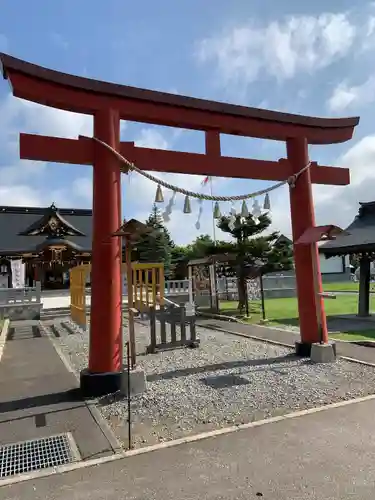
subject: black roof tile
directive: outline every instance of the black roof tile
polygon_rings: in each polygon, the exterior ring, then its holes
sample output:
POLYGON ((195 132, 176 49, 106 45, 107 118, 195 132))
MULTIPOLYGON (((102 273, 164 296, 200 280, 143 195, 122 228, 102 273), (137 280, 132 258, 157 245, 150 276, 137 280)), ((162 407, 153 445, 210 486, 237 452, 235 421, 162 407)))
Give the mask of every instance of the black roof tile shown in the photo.
POLYGON ((339 235, 333 240, 327 242, 319 247, 319 251, 327 255, 339 255, 364 252, 370 252, 375 251, 375 201, 364 203, 360 202, 360 207, 357 215, 354 220, 345 230, 346 234, 339 235))
MULTIPOLYGON (((33 224, 37 222, 51 207, 22 207, 0 206, 0 255, 9 255, 34 251, 36 247, 45 241, 45 236, 21 236, 20 233, 26 230, 33 224)), ((69 240, 85 251, 91 251, 92 245, 92 210, 88 209, 66 209, 58 209, 61 216, 65 219, 73 226, 83 233, 86 236, 69 236, 69 240)))

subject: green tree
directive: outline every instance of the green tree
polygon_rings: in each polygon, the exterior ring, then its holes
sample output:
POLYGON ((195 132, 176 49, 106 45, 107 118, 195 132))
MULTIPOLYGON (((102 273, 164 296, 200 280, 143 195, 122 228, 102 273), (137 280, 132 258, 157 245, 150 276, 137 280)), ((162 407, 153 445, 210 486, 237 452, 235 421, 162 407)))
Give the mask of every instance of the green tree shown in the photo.
POLYGON ((270 226, 271 220, 268 214, 262 214, 257 220, 250 214, 246 217, 236 216, 232 227, 230 216, 223 216, 218 222, 218 228, 231 235, 235 242, 231 244, 222 243, 222 245, 211 248, 211 252, 222 253, 226 244, 227 252, 235 253, 236 257, 235 265, 238 282, 238 288, 239 300, 238 309, 242 312, 246 304, 247 297, 246 288, 247 280, 255 269, 261 268, 262 275, 263 274, 279 270, 286 270, 292 268, 293 258, 293 254, 291 244, 280 236, 280 232, 273 232, 267 235, 262 235, 270 226))
POLYGON ((171 250, 171 271, 170 276, 171 274, 172 279, 179 280, 186 279, 188 273, 187 270, 187 264, 189 260, 189 251, 187 246, 181 246, 175 245, 171 250))
POLYGON ((173 275, 173 279, 186 279, 188 273, 187 266, 188 260, 203 258, 210 254, 210 250, 214 244, 212 238, 208 235, 200 235, 191 243, 185 246, 174 246, 172 249, 172 259, 171 274, 173 275))
POLYGON ((206 234, 198 236, 191 244, 190 243, 187 247, 189 259, 196 259, 203 258, 209 255, 213 246, 214 246, 214 242, 210 235, 206 234))
POLYGON ((137 245, 137 257, 140 262, 163 262, 164 264, 165 275, 168 277, 170 273, 171 261, 171 254, 174 243, 171 238, 170 233, 164 225, 164 221, 160 212, 155 203, 150 214, 145 223, 148 227, 153 228, 153 233, 142 235, 137 245))

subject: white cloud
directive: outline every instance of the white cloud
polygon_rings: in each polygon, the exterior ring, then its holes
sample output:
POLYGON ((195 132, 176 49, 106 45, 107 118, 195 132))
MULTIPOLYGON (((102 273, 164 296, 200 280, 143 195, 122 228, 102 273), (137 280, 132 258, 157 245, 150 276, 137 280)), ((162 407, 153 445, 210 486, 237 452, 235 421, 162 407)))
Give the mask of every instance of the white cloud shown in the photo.
POLYGON ((38 206, 40 203, 40 193, 32 188, 26 185, 18 184, 20 185, 0 185, 0 203, 3 205, 26 206, 38 206))
POLYGON ((169 144, 167 140, 161 133, 156 130, 152 128, 142 128, 139 137, 136 139, 135 144, 136 146, 164 150, 168 149, 169 144))
MULTIPOLYGON (((92 207, 92 173, 90 168, 85 169, 77 178, 66 179, 61 187, 53 185, 40 187, 43 182, 42 174, 52 167, 42 162, 23 161, 19 160, 19 131, 51 136, 76 138, 80 134, 92 136, 92 119, 89 117, 41 106, 25 101, 16 99, 9 95, 0 104, 0 113, 2 117, 0 124, 0 145, 6 164, 0 166, 0 204, 39 206, 47 205, 54 201, 59 207, 92 207)), ((133 172, 129 177, 122 175, 123 205, 126 201, 127 217, 131 216, 144 220, 150 212, 155 196, 156 184, 133 172)), ((177 242, 187 242, 198 234, 195 228, 195 214, 188 216, 182 213, 183 196, 178 196, 169 226, 177 242)), ((162 133, 155 127, 143 127, 135 141, 138 147, 147 147, 166 150, 172 146, 178 135, 174 129, 162 133)), ((171 184, 195 191, 200 191, 202 177, 176 174, 154 173, 153 175, 171 184)), ((167 201, 172 193, 165 189, 164 194, 167 201)), ((121 126, 123 132, 127 124, 122 121, 121 126)), ((202 232, 206 224, 202 218, 202 232)), ((192 206, 195 211, 197 206, 192 200, 192 206)))
POLYGON ((92 198, 93 190, 92 175, 92 171, 91 175, 75 178, 72 184, 71 189, 72 187, 72 192, 75 198, 80 199, 85 207, 89 206, 90 208, 92 205, 92 198))
MULTIPOLYGON (((177 194, 170 220, 166 225, 176 243, 181 244, 189 243, 200 234, 205 233, 212 234, 212 211, 211 202, 204 202, 203 206, 204 210, 200 222, 201 226, 198 231, 195 226, 198 217, 199 205, 195 199, 191 199, 192 214, 183 214, 184 196, 177 194)), ((127 206, 131 211, 131 216, 143 221, 148 217, 154 202, 157 184, 137 173, 132 173, 122 177, 123 198, 128 202, 127 206)), ((139 147, 146 147, 158 149, 171 149, 175 140, 180 136, 180 131, 174 129, 166 136, 153 127, 144 127, 140 132, 134 143, 139 147)), ((202 188, 202 181, 204 177, 196 175, 172 174, 157 172, 148 172, 153 176, 175 186, 195 192, 203 192, 208 193, 209 187, 202 188)), ((165 203, 159 205, 162 212, 172 195, 172 191, 162 187, 165 203)), ((219 192, 225 180, 216 177, 213 181, 215 190, 219 192)), ((217 230, 217 237, 226 238, 221 232, 217 230)))
MULTIPOLYGON (((17 147, 19 130, 51 135, 76 137, 80 133, 91 135, 91 122, 84 117, 27 104, 13 99, 14 107, 7 98, 0 106, 1 117, 0 146, 4 152, 4 147, 10 144, 11 161, 0 168, 0 199, 2 204, 37 206, 49 204, 54 200, 59 206, 82 207, 92 206, 92 177, 90 173, 84 174, 69 181, 60 188, 56 186, 42 186, 43 174, 49 167, 41 162, 19 162, 17 147)), ((375 181, 375 135, 368 135, 354 144, 337 160, 336 165, 351 167, 352 184, 347 187, 314 186, 314 197, 316 204, 317 224, 334 223, 340 226, 347 226, 358 211, 358 201, 368 201, 375 198, 372 187, 375 181)), ((195 228, 198 211, 198 202, 191 200, 193 214, 187 215, 182 213, 184 197, 178 194, 168 227, 176 243, 187 243, 201 233, 212 233, 212 208, 210 202, 205 202, 200 231, 195 228)), ((123 190, 126 202, 127 217, 131 216, 144 220, 152 207, 155 195, 156 184, 137 174, 131 174, 129 183, 126 176, 122 176, 123 190)), ((290 223, 289 194, 286 188, 277 191, 271 195, 273 222, 273 227, 290 236, 290 223)), ((167 136, 150 127, 144 127, 135 142, 139 146, 166 149, 173 145, 173 134, 167 136)), ((177 174, 154 173, 154 175, 174 185, 200 192, 202 177, 177 174)), ((225 179, 214 179, 215 193, 227 192, 225 179)), ((167 203, 171 193, 164 189, 164 195, 167 203)), ((217 230, 217 238, 224 239, 225 235, 217 230)))
MULTIPOLYGON (((361 48, 362 52, 365 52, 373 49, 375 41, 375 16, 372 14, 367 17, 367 18, 364 24, 363 29, 364 37, 362 41, 361 48)), ((374 4, 370 4, 370 9, 371 7, 374 11, 374 4)))
MULTIPOLYGON (((58 136, 76 137, 81 133, 91 136, 92 130, 91 121, 84 117, 27 104, 13 99, 14 107, 7 98, 1 105, 2 120, 0 133, 1 147, 11 144, 12 161, 0 168, 0 198, 2 204, 38 206, 49 204, 53 201, 59 206, 82 207, 92 206, 92 175, 88 172, 69 181, 60 188, 56 186, 41 186, 44 172, 49 167, 41 162, 21 162, 18 158, 17 144, 19 130, 58 136)), ((367 136, 355 144, 338 160, 337 164, 350 167, 352 176, 352 186, 335 188, 322 186, 314 186, 314 193, 318 223, 332 222, 342 226, 348 225, 358 209, 358 200, 369 200, 374 197, 372 187, 375 175, 373 168, 375 161, 375 136, 367 136)), ((210 201, 204 203, 200 231, 195 228, 198 212, 198 203, 191 199, 192 215, 183 214, 184 197, 178 194, 168 227, 176 243, 187 243, 201 233, 212 233, 212 209, 210 201)), ((122 183, 127 215, 145 220, 152 206, 155 196, 156 184, 133 172, 130 177, 122 176, 122 183)), ((271 197, 274 228, 290 235, 289 195, 287 189, 277 190, 271 197)), ((151 127, 144 127, 135 142, 138 146, 165 149, 172 147, 174 138, 173 134, 168 136, 151 127)), ((152 173, 157 177, 177 186, 198 192, 202 191, 202 177, 176 174, 152 173)), ((225 179, 215 179, 214 186, 217 193, 225 191, 225 179)), ((167 203, 172 192, 164 189, 164 195, 167 203)), ((217 237, 223 240, 226 236, 217 229, 217 237)))
POLYGON ((263 73, 279 79, 289 79, 293 77, 299 72, 314 72, 327 67, 341 58, 345 57, 353 47, 356 38, 364 36, 352 21, 347 13, 323 13, 317 16, 290 16, 281 21, 273 21, 264 26, 259 26, 252 20, 243 25, 234 28, 219 35, 204 39, 198 45, 197 57, 203 63, 211 62, 215 63, 219 72, 225 83, 239 82, 250 83, 254 81, 263 73))
MULTIPOLYGON (((351 170, 351 189, 362 187, 364 182, 372 181, 375 179, 375 172, 374 168, 375 162, 375 135, 368 135, 357 142, 342 156, 342 164, 350 168, 351 170)), ((370 182, 369 189, 373 192, 373 187, 372 182, 370 182)), ((371 195, 375 198, 375 192, 371 195)))
MULTIPOLYGON (((211 204, 208 202, 204 204, 204 213, 201 219, 201 227, 199 232, 195 227, 199 207, 197 201, 191 199, 192 214, 183 214, 184 195, 177 194, 176 201, 171 216, 171 220, 166 224, 173 237, 177 243, 187 243, 191 241, 199 234, 207 232, 212 235, 212 227, 211 204)), ((129 178, 124 176, 122 178, 122 183, 125 199, 130 201, 132 213, 131 215, 140 220, 145 220, 148 216, 155 199, 156 189, 156 184, 150 180, 136 173, 131 173, 129 178)), ((169 140, 157 130, 151 127, 146 127, 140 131, 139 135, 135 142, 138 147, 146 147, 158 149, 170 149, 176 139, 176 134, 172 132, 169 136, 169 140)), ((154 172, 148 172, 153 176, 166 182, 174 186, 180 187, 195 192, 202 192, 202 181, 204 177, 195 175, 173 174, 154 172)), ((166 204, 172 195, 172 191, 163 188, 165 203, 159 207, 163 211, 166 204)), ((221 187, 222 179, 214 179, 217 189, 221 187)))
MULTIPOLYGON (((135 204, 143 204, 146 200, 152 204, 155 197, 156 188, 156 184, 150 180, 136 173, 131 173, 129 183, 129 194, 135 193, 135 204)), ((171 140, 169 142, 159 131, 148 127, 141 130, 139 136, 134 143, 139 147, 146 147, 158 149, 170 149, 173 143, 171 140)), ((150 174, 172 185, 183 187, 186 189, 194 190, 198 189, 203 178, 202 176, 198 176, 178 174, 173 174, 154 172, 147 172, 150 174)), ((168 195, 168 190, 165 190, 166 198, 168 195)))
POLYGON ((11 105, 13 109, 12 115, 12 120, 22 120, 22 130, 36 134, 70 138, 76 138, 80 135, 87 135, 91 136, 93 132, 93 121, 91 116, 79 114, 40 105, 32 102, 19 99, 15 99, 11 96, 11 105))
POLYGON ((61 206, 76 205, 81 201, 75 190, 72 191, 68 185, 56 190, 40 187, 43 181, 42 175, 48 166, 43 162, 19 160, 19 131, 44 135, 75 138, 80 134, 92 135, 92 119, 84 115, 80 115, 50 108, 16 98, 8 94, 0 104, 0 114, 2 118, 0 122, 0 145, 3 159, 0 165, 0 184, 1 188, 0 195, 1 204, 40 206, 51 203, 51 199, 61 206))
MULTIPOLYGON (((347 227, 357 214, 360 202, 375 201, 375 195, 373 187, 375 182, 375 135, 370 135, 363 138, 354 144, 334 163, 341 167, 346 167, 350 169, 351 183, 347 186, 329 186, 313 185, 313 196, 315 205, 316 223, 320 225, 331 223, 343 228, 347 227)), ((289 196, 288 188, 283 188, 275 192, 271 199, 273 206, 272 218, 274 228, 290 236, 291 232, 289 196)))
POLYGON ((362 106, 375 100, 375 76, 370 76, 363 84, 349 86, 347 82, 341 82, 334 90, 327 103, 329 110, 336 113, 339 113, 347 109, 362 106))

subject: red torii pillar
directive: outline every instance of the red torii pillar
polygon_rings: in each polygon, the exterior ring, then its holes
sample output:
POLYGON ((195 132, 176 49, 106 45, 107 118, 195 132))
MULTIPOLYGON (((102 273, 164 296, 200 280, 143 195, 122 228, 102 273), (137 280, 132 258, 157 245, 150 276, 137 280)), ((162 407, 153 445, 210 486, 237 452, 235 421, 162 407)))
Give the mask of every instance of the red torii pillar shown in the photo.
MULTIPOLYGON (((184 97, 91 80, 64 74, 34 65, 0 53, 4 77, 10 80, 14 96, 45 105, 94 116, 94 136, 108 144, 143 170, 277 181, 285 180, 303 169, 308 163, 307 144, 329 144, 350 140, 359 118, 331 119, 313 118, 184 97), (135 147, 133 143, 119 143, 120 119, 136 121, 203 131, 206 136, 206 154, 187 153, 135 147), (285 141, 287 146, 287 159, 276 161, 254 160, 220 156, 220 133, 285 141)), ((92 140, 82 139, 76 140, 20 134, 20 158, 25 159, 86 165, 93 165, 93 235, 90 349, 88 368, 81 373, 81 387, 84 395, 96 396, 117 391, 121 386, 122 363, 121 300, 121 251, 119 239, 111 237, 121 225, 120 175, 118 159, 104 146, 92 140)), ((321 341, 322 334, 319 322, 323 327, 323 339, 327 338, 324 306, 317 319, 317 297, 313 283, 314 270, 320 270, 316 244, 310 247, 294 244, 301 339, 296 347, 297 353, 308 356, 312 343, 321 341)), ((314 163, 298 177, 295 187, 290 188, 292 224, 294 243, 310 228, 315 225, 311 187, 312 183, 339 185, 349 185, 349 169, 320 166, 314 163)), ((317 287, 321 289, 320 273, 317 287)))
MULTIPOLYGON (((121 174, 117 158, 110 151, 99 144, 95 142, 93 160, 93 228, 91 284, 92 288, 89 357, 88 370, 81 372, 81 386, 84 393, 111 392, 117 391, 119 383, 118 375, 122 370, 122 326, 121 317, 122 299, 121 266, 122 260, 121 239, 112 237, 113 233, 118 230, 121 224, 121 174)), ((109 109, 94 113, 94 136, 116 149, 119 150, 120 118, 117 110, 109 109)))
MULTIPOLYGON (((290 202, 295 270, 296 278, 298 307, 300 328, 304 333, 300 341, 296 343, 296 354, 309 357, 312 343, 317 342, 317 332, 321 330, 321 338, 326 342, 328 338, 327 325, 324 304, 321 298, 317 296, 315 286, 316 278, 313 274, 318 273, 318 290, 322 290, 322 284, 320 272, 320 262, 317 244, 307 245, 296 245, 297 240, 310 228, 315 226, 315 220, 310 169, 306 169, 297 179, 295 187, 290 186, 290 202), (319 299, 321 318, 319 319, 316 313, 319 299)), ((287 139, 287 157, 291 165, 294 174, 298 172, 309 162, 308 149, 308 144, 305 138, 287 139)))

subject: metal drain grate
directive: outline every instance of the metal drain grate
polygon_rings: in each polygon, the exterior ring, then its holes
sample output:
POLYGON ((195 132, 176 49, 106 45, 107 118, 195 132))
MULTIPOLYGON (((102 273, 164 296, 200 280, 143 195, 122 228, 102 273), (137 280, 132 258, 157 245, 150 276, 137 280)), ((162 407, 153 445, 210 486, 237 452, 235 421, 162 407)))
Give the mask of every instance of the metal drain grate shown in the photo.
POLYGON ((80 456, 73 438, 70 433, 58 435, 5 445, 0 447, 0 479, 19 474, 57 466, 80 460, 80 456))

